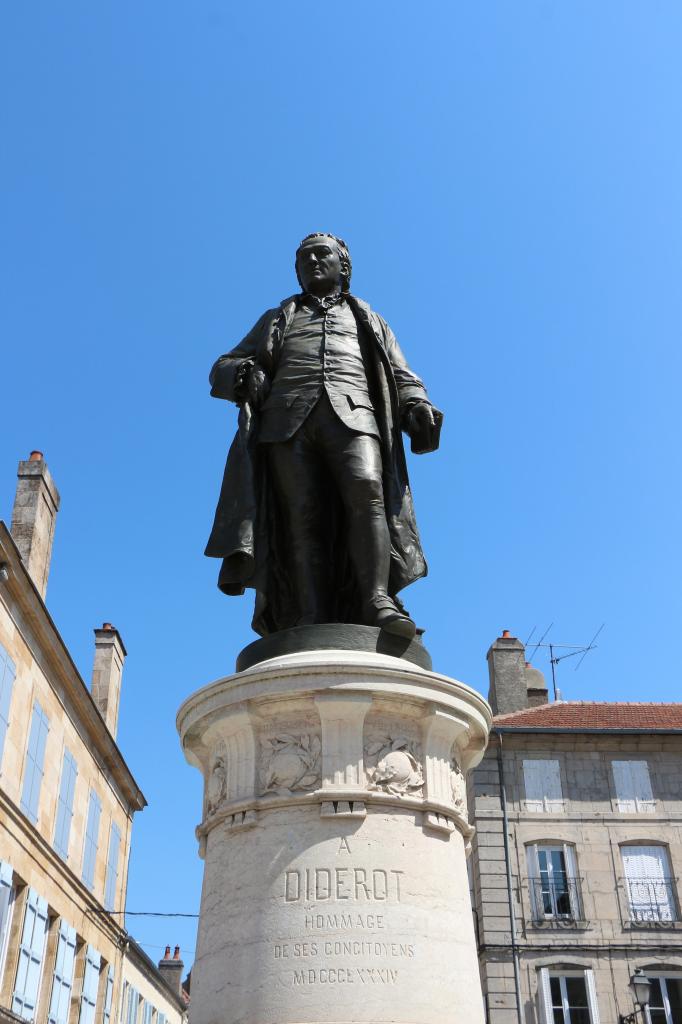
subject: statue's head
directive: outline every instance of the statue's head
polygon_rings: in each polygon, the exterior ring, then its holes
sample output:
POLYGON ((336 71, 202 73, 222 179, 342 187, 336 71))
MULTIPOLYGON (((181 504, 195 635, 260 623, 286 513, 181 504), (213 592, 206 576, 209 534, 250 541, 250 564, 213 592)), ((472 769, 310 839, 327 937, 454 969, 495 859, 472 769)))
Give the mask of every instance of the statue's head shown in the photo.
POLYGON ((349 291, 352 267, 349 251, 345 242, 334 235, 319 232, 307 235, 300 244, 296 253, 296 276, 303 290, 316 294, 325 294, 335 287, 340 287, 343 292, 349 291))

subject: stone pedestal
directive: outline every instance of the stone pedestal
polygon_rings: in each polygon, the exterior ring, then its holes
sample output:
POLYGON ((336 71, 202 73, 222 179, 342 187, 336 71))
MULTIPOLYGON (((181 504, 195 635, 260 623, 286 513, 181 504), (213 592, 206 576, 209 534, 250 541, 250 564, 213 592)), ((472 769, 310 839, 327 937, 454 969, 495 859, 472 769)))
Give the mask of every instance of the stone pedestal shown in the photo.
POLYGON ((484 698, 465 685, 387 654, 315 651, 277 657, 204 687, 187 700, 178 713, 178 726, 187 759, 201 770, 205 779, 203 819, 197 830, 205 868, 196 959, 192 972, 191 1024, 483 1024, 484 1019, 465 856, 472 833, 467 817, 465 777, 484 753, 491 717, 484 698))

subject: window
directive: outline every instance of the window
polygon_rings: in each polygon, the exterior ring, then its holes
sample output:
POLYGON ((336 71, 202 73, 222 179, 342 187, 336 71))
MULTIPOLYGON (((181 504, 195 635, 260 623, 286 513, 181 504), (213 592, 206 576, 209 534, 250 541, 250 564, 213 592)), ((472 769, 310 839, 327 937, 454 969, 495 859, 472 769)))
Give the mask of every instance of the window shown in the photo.
POLYGON ((106 872, 104 901, 105 907, 109 910, 113 910, 115 903, 117 891, 118 869, 119 852, 121 835, 118 826, 112 822, 110 833, 109 847, 106 872))
POLYGON ((543 968, 540 972, 540 985, 543 1007, 543 1024, 599 1024, 599 1017, 593 973, 591 970, 559 971, 543 968))
POLYGON ((632 922, 645 923, 660 923, 671 922, 677 919, 676 904, 667 851, 663 846, 626 846, 621 848, 625 877, 625 883, 632 922))
POLYGON ((125 1024, 126 1008, 127 1003, 126 1002, 127 992, 129 984, 125 979, 123 983, 120 1002, 120 1020, 121 1024, 125 1024))
POLYGON ((125 1018, 125 1024, 137 1024, 138 1009, 140 996, 137 991, 133 986, 128 986, 128 993, 127 1012, 125 1018))
POLYGON ((145 1000, 143 1007, 142 1024, 152 1024, 152 1016, 154 1008, 152 1004, 145 1000))
POLYGON ((15 893, 13 886, 13 873, 11 865, 6 862, 0 861, 0 979, 2 979, 8 943, 15 893))
POLYGON ((20 947, 15 987, 12 1002, 12 1011, 27 1020, 34 1020, 41 978, 48 920, 47 902, 32 889, 28 889, 26 907, 20 947))
POLYGON ((647 971, 652 982, 651 993, 648 1009, 648 1024, 682 1024, 682 977, 674 978, 669 978, 651 976, 647 971))
POLYGON ((523 770, 526 800, 525 805, 527 811, 553 813, 562 812, 564 808, 559 762, 557 760, 523 759, 523 770))
POLYGON ((74 969, 76 942, 76 930, 62 920, 60 924, 51 998, 48 1019, 49 1024, 68 1024, 74 969))
POLYGON ((627 760, 613 760, 612 769, 618 810, 623 813, 652 812, 656 809, 653 797, 647 761, 627 760))
POLYGON ((78 772, 74 756, 65 748, 63 759, 54 840, 55 849, 66 861, 68 858, 68 851, 76 780, 78 772))
POLYGON ((94 1024, 98 990, 101 957, 98 951, 88 944, 86 951, 86 956, 80 1009, 79 1024, 94 1024))
POLYGON ((90 792, 84 846, 82 878, 86 885, 92 890, 94 886, 95 867, 98 847, 99 827, 101 812, 101 803, 96 793, 92 789, 90 792))
POLYGON ((580 916, 579 888, 576 873, 574 852, 570 844, 560 845, 536 845, 528 847, 527 852, 532 907, 535 920, 559 919, 578 920, 580 916))
POLYGON ((0 644, 0 768, 6 735, 9 724, 9 714, 14 682, 16 675, 16 666, 2 644, 0 644))
POLYGON ((24 771, 24 780, 21 801, 21 808, 32 821, 37 825, 40 792, 43 775, 43 768, 46 742, 49 729, 49 722, 39 703, 35 701, 33 707, 33 711, 24 771))
POLYGON ((110 1024, 112 1017, 113 989, 114 979, 113 967, 110 964, 108 968, 107 974, 102 1018, 103 1024, 110 1024))

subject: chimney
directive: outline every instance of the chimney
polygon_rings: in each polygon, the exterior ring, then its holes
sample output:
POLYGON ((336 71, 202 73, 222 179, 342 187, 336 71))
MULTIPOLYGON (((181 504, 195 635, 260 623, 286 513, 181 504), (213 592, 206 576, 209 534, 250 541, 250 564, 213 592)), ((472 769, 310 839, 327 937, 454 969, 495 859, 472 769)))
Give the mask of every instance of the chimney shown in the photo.
POLYGON ((27 461, 20 461, 18 468, 18 480, 11 524, 11 532, 22 559, 36 587, 44 601, 46 593, 56 518, 60 502, 59 494, 41 452, 33 451, 27 461))
POLYGON ((528 703, 528 707, 534 707, 548 703, 548 688, 543 674, 539 669, 535 668, 528 662, 526 662, 525 669, 528 703))
POLYGON ((116 739, 123 666, 127 652, 117 629, 110 623, 104 623, 100 629, 95 629, 95 652, 91 690, 93 698, 112 736, 116 739))
POLYGON ((495 715, 501 715, 521 710, 547 702, 547 689, 543 674, 526 662, 524 645, 516 638, 511 636, 509 630, 504 630, 501 636, 494 641, 487 654, 490 683, 488 699, 495 715))
POLYGON ((166 946, 164 958, 158 962, 158 967, 159 971, 168 985, 178 996, 182 996, 182 976, 184 968, 184 964, 180 957, 180 947, 176 945, 174 951, 173 957, 171 959, 170 950, 170 946, 166 946))

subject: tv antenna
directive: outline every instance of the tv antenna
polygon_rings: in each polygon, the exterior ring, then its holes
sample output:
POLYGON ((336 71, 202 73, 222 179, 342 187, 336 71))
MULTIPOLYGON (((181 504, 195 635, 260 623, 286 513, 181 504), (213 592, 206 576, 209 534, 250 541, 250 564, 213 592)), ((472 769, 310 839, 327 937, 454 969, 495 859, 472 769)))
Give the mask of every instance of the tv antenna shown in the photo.
MULTIPOLYGON (((590 642, 586 645, 568 644, 545 641, 553 625, 551 622, 540 639, 533 646, 533 652, 528 660, 529 665, 540 647, 548 649, 550 659, 554 700, 561 699, 561 693, 557 686, 556 675, 556 669, 559 663, 566 659, 579 656, 579 661, 575 666, 574 671, 578 670, 587 654, 598 646, 596 641, 604 627, 605 623, 600 626, 590 642), (567 652, 558 654, 555 652, 563 650, 567 652)), ((534 634, 536 627, 533 627, 527 643, 534 634)))

